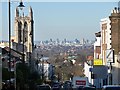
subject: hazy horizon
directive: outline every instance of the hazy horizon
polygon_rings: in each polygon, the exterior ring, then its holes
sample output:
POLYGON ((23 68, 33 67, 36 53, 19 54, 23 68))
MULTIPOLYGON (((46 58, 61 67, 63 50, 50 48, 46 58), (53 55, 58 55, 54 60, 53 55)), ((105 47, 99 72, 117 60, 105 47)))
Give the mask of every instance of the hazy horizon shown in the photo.
MULTIPOLYGON (((117 6, 117 2, 28 2, 29 3, 25 2, 25 6, 26 6, 24 10, 27 14, 29 6, 31 6, 33 10, 34 26, 34 40, 37 41, 42 41, 49 40, 50 38, 54 40, 58 39, 62 40, 66 38, 68 40, 80 39, 85 38, 83 39, 94 40, 95 38, 95 33, 100 31, 100 19, 104 18, 109 17, 112 9, 117 6)), ((8 6, 6 2, 2 2, 2 39, 0 40, 8 40, 8 21, 7 23, 8 17, 8 6)), ((14 17, 15 9, 18 4, 19 3, 11 3, 11 10, 12 10, 11 14, 11 18, 12 34, 14 33, 14 17)))

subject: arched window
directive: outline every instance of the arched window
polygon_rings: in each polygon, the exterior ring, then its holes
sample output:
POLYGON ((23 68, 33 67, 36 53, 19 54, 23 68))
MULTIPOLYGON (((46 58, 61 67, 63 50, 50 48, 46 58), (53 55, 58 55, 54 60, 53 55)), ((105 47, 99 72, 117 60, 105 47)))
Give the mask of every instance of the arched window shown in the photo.
POLYGON ((22 42, 22 23, 20 22, 18 22, 18 42, 22 42))
POLYGON ((28 25, 26 21, 24 24, 24 42, 26 42, 28 40, 27 35, 28 29, 28 25))
POLYGON ((24 25, 24 30, 27 31, 28 27, 27 22, 25 22, 24 25))

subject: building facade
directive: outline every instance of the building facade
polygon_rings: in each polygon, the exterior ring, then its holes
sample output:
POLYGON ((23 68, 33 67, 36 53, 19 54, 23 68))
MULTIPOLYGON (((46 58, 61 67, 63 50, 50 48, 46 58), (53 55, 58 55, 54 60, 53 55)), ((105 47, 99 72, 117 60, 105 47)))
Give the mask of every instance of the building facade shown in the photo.
POLYGON ((15 11, 15 15, 14 28, 14 33, 15 33, 14 37, 12 41, 12 44, 14 41, 14 49, 19 50, 18 48, 21 47, 21 48, 20 52, 21 50, 25 55, 25 60, 29 59, 30 58, 30 54, 32 53, 34 45, 34 23, 33 16, 33 12, 31 7, 29 7, 29 13, 27 17, 26 15, 25 17, 24 12, 20 11, 18 8, 18 6, 15 11), (15 44, 16 42, 16 46, 15 44))
POLYGON ((109 17, 111 21, 110 26, 111 24, 111 48, 114 49, 114 63, 112 63, 112 67, 111 71, 112 75, 112 84, 120 84, 120 77, 119 79, 120 73, 120 68, 119 70, 120 66, 120 60, 119 55, 120 57, 119 53, 120 55, 120 12, 119 8, 115 7, 112 11, 110 16, 109 17))
POLYGON ((111 30, 110 19, 108 18, 103 18, 105 19, 101 19, 100 25, 101 35, 101 54, 103 62, 103 65, 107 65, 106 56, 106 50, 110 50, 111 48, 111 30))
POLYGON ((96 40, 94 44, 94 59, 100 59, 101 57, 101 32, 97 32, 96 34, 95 32, 96 40))
POLYGON ((89 83, 93 84, 93 79, 90 77, 92 76, 92 72, 89 70, 92 68, 94 68, 86 62, 84 64, 84 73, 87 78, 88 76, 88 79, 89 83))
MULTIPOLYGON (((117 8, 115 7, 112 11, 110 16, 107 18, 101 19, 100 23, 100 27, 101 37, 98 37, 99 35, 99 33, 96 33, 97 36, 96 37, 96 42, 94 44, 94 59, 102 59, 103 63, 102 65, 106 66, 108 67, 107 76, 107 83, 105 84, 120 84, 120 77, 119 79, 120 73, 120 68, 119 70, 120 66, 120 12, 119 8, 117 8), (101 46, 101 55, 99 51, 99 50, 101 46)), ((104 79, 101 83, 102 85, 102 82, 104 86, 104 79)))

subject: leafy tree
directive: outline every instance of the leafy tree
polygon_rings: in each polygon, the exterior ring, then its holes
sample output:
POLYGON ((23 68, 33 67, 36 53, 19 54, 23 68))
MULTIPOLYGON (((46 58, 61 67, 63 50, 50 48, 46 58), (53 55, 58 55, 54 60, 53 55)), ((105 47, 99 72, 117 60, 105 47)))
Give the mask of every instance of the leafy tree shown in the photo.
POLYGON ((12 72, 8 71, 8 68, 2 68, 2 80, 9 80, 9 79, 14 77, 14 72, 12 72))
POLYGON ((28 84, 29 80, 30 69, 29 69, 28 65, 27 65, 24 63, 18 63, 16 66, 16 84, 18 89, 20 87, 21 90, 24 90, 25 89, 25 85, 28 84))

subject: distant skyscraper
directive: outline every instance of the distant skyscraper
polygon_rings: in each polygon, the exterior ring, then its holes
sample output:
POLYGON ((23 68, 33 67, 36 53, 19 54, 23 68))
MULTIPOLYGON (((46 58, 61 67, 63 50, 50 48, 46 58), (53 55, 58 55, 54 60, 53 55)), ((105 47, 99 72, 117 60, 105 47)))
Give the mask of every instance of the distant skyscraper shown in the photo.
POLYGON ((60 41, 57 37, 57 44, 61 43, 60 42, 60 41))
POLYGON ((81 42, 77 39, 75 39, 76 44, 77 43, 79 43, 81 42))
POLYGON ((53 41, 50 37, 50 42, 54 42, 53 41))
POLYGON ((64 42, 65 44, 67 41, 65 37, 64 42))
POLYGON ((83 38, 80 43, 83 45, 85 44, 85 42, 84 38, 83 38))

